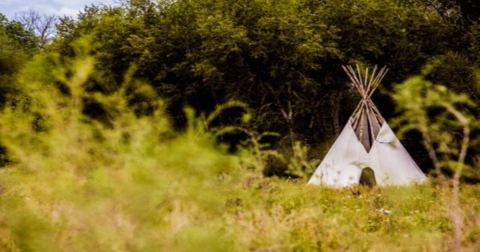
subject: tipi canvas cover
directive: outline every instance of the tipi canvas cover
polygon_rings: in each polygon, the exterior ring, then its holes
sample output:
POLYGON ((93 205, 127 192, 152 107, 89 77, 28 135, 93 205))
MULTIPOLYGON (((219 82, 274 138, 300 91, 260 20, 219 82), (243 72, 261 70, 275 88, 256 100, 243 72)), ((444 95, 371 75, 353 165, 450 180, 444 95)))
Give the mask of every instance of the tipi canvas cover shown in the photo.
POLYGON ((358 184, 364 169, 369 167, 373 172, 376 185, 402 185, 425 182, 426 177, 405 149, 369 98, 387 71, 384 67, 376 74, 377 67, 370 76, 367 69, 363 77, 357 65, 357 71, 350 67, 344 68, 353 84, 362 96, 362 100, 352 115, 341 133, 309 181, 308 184, 321 184, 336 187, 343 187, 358 184))

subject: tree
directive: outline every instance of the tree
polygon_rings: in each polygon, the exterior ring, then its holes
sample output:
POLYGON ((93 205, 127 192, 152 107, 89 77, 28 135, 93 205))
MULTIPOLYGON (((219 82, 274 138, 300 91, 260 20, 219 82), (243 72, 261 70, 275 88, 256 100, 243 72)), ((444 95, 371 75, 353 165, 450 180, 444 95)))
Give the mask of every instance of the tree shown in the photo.
POLYGON ((35 33, 38 37, 38 48, 43 48, 46 44, 50 42, 52 38, 56 33, 56 26, 59 20, 57 16, 53 15, 41 14, 39 12, 32 10, 27 11, 29 12, 24 12, 16 13, 14 17, 15 21, 22 23, 25 28, 26 29, 35 33))
POLYGON ((0 105, 4 105, 7 97, 15 93, 18 88, 15 86, 14 81, 15 76, 20 70, 29 57, 34 53, 37 39, 33 33, 25 29, 21 23, 14 21, 10 21, 2 14, 0 14, 0 94, 0 105))
POLYGON ((452 12, 460 14, 461 23, 469 25, 477 21, 480 17, 480 4, 475 0, 428 0, 429 4, 435 8, 436 8, 439 13, 443 16, 445 16, 452 12))
MULTIPOLYGON (((239 0, 172 1, 126 0, 116 7, 100 6, 86 7, 76 20, 64 18, 58 26, 58 38, 50 48, 65 57, 76 55, 70 44, 83 36, 90 36, 95 39, 92 43, 92 53, 109 81, 104 83, 92 81, 89 90, 107 93, 124 85, 124 77, 133 64, 136 70, 134 76, 150 83, 160 97, 165 100, 168 112, 180 129, 185 122, 183 107, 191 106, 200 114, 212 111, 221 104, 231 100, 241 101, 249 105, 255 113, 250 128, 260 131, 276 131, 285 137, 289 146, 298 139, 315 144, 328 140, 338 134, 357 103, 355 95, 347 85, 347 78, 341 71, 341 65, 359 63, 363 65, 387 65, 391 70, 383 83, 385 90, 392 91, 391 84, 417 73, 430 58, 462 50, 457 38, 465 34, 455 25, 441 17, 431 6, 420 0, 307 0, 295 1, 239 0)), ((375 99, 385 117, 393 115, 393 103, 390 97, 377 95, 375 99)), ((146 98, 137 98, 132 103, 143 102, 146 98)))
POLYGON ((37 42, 37 38, 34 33, 26 29, 23 24, 17 21, 9 21, 4 15, 0 13, 0 32, 10 40, 9 44, 11 44, 21 48, 22 49, 31 53, 33 53, 35 46, 37 42))

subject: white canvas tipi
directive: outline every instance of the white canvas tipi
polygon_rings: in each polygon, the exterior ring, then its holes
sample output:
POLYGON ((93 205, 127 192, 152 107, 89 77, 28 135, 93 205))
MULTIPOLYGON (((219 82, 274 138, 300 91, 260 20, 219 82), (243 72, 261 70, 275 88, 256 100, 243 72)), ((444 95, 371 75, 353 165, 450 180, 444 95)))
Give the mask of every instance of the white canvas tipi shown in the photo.
POLYGON ((388 70, 384 67, 377 74, 377 66, 370 75, 366 69, 364 76, 357 65, 357 72, 351 66, 343 67, 353 85, 359 92, 362 99, 339 136, 309 181, 308 184, 321 184, 336 187, 343 187, 358 184, 365 174, 373 175, 376 185, 402 185, 425 182, 426 177, 392 131, 370 98, 373 93, 388 70))

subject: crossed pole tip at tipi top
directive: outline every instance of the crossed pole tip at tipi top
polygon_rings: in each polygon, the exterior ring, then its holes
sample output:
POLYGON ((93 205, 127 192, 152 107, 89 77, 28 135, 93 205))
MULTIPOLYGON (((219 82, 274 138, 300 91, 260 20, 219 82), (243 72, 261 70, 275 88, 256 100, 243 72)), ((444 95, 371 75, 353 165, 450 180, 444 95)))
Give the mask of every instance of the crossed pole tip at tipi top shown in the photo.
POLYGON ((377 65, 370 74, 368 68, 366 68, 363 74, 358 65, 356 66, 356 70, 350 65, 348 66, 342 66, 343 70, 347 73, 352 85, 357 89, 362 98, 359 104, 352 114, 351 119, 352 126, 357 136, 359 141, 361 141, 367 152, 369 152, 379 132, 384 120, 376 106, 373 103, 370 98, 373 93, 378 86, 388 70, 385 66, 378 71, 377 65))

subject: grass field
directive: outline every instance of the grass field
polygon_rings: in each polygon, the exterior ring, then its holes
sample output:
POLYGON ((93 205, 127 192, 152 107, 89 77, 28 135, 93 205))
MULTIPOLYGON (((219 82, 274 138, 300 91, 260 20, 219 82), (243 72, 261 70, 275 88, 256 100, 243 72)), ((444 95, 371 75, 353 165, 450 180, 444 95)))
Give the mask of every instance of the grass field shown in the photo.
MULTIPOLYGON (((441 186, 434 181, 421 185, 402 187, 331 189, 319 186, 307 186, 305 180, 294 181, 263 177, 261 156, 255 148, 248 148, 234 155, 218 148, 209 133, 204 131, 202 122, 187 111, 190 126, 182 133, 172 130, 167 117, 160 108, 151 116, 138 118, 126 104, 122 90, 107 97, 96 97, 113 113, 111 125, 107 126, 82 115, 82 85, 89 74, 88 61, 75 69, 69 81, 72 93, 65 96, 51 86, 24 79, 24 93, 31 95, 6 107, 0 115, 0 139, 9 152, 10 164, 0 170, 0 251, 448 251, 452 250, 452 223, 450 212, 452 195, 448 187, 441 186)), ((461 244, 465 251, 478 251, 480 247, 480 185, 461 185, 460 202, 462 227, 461 244)))

